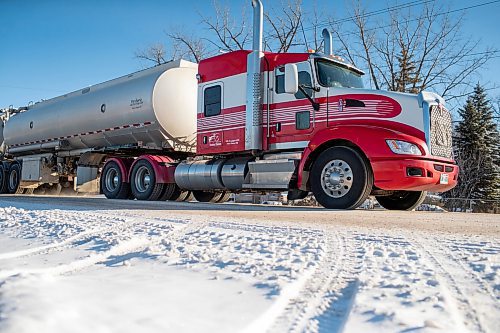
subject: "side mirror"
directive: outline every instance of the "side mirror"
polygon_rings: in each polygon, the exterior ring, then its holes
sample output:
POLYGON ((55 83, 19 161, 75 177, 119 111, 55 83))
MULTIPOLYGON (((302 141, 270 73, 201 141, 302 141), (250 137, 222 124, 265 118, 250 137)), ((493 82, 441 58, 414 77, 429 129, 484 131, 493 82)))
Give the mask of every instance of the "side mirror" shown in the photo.
POLYGON ((298 72, 296 64, 286 64, 285 67, 285 92, 289 94, 296 94, 298 91, 298 72))

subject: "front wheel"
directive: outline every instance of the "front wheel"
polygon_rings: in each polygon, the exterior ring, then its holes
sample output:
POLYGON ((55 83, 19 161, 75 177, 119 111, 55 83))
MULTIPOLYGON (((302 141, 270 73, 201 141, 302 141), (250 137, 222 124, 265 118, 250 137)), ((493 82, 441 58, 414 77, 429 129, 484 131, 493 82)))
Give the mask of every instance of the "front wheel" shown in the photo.
POLYGON ((377 200, 381 206, 389 210, 405 210, 410 211, 414 209, 420 205, 425 199, 427 195, 427 191, 398 191, 388 196, 376 196, 377 200))
POLYGON ((354 209, 361 205, 367 198, 373 186, 373 175, 371 169, 357 151, 347 147, 333 147, 322 152, 314 163, 310 175, 311 189, 317 201, 324 207, 330 209, 354 209))

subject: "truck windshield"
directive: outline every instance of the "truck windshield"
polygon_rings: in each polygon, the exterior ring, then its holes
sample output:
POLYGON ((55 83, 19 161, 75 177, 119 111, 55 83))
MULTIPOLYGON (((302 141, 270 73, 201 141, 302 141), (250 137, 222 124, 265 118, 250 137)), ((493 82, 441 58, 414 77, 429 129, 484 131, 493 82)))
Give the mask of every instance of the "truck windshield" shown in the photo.
POLYGON ((317 60, 316 63, 317 67, 318 79, 320 85, 328 87, 335 87, 358 88, 363 88, 363 84, 361 74, 337 64, 324 60, 317 60))

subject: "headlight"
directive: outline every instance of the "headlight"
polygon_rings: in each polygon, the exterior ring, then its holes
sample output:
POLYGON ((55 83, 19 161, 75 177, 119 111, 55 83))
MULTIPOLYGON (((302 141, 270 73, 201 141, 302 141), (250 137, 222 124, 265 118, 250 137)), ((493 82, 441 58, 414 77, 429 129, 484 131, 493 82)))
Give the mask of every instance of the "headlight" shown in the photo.
POLYGON ((386 142, 393 153, 398 154, 423 155, 422 154, 422 153, 418 147, 414 144, 405 141, 395 140, 386 140, 386 142))

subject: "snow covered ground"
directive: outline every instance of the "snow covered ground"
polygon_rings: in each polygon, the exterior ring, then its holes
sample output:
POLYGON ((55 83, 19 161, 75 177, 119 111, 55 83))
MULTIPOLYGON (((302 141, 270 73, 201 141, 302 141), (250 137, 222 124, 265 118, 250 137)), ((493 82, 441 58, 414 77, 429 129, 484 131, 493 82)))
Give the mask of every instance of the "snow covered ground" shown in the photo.
POLYGON ((117 203, 100 199, 74 198, 68 201, 58 198, 4 197, 0 198, 0 332, 18 333, 29 332, 311 332, 498 332, 500 325, 500 219, 494 217, 438 213, 348 212, 328 212, 324 210, 287 208, 254 208, 238 205, 213 205, 208 211, 198 204, 166 204, 117 203), (399 221, 394 229, 366 222, 379 219, 399 221), (440 222, 441 229, 421 221, 412 226, 422 216, 440 222))

